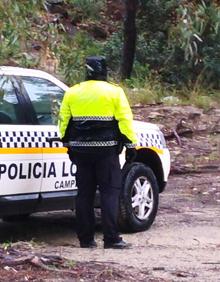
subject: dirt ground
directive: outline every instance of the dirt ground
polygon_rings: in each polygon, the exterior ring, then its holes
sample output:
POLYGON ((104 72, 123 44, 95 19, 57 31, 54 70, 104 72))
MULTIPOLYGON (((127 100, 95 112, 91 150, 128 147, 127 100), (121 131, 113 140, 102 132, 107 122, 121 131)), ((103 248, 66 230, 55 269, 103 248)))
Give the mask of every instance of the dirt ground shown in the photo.
POLYGON ((161 105, 143 108, 136 106, 134 110, 136 119, 159 123, 166 137, 172 160, 171 174, 165 191, 161 194, 158 214, 152 227, 148 231, 132 234, 122 234, 124 239, 132 244, 132 248, 127 250, 103 250, 101 227, 98 218, 97 225, 97 236, 98 248, 93 250, 80 249, 75 234, 75 221, 70 212, 59 212, 33 215, 27 222, 6 223, 0 222, 1 243, 0 248, 0 281, 140 281, 161 282, 198 281, 220 281, 220 156, 220 112, 219 108, 213 108, 206 112, 192 107, 166 107, 161 105), (16 258, 16 264, 10 264, 12 258, 16 258))

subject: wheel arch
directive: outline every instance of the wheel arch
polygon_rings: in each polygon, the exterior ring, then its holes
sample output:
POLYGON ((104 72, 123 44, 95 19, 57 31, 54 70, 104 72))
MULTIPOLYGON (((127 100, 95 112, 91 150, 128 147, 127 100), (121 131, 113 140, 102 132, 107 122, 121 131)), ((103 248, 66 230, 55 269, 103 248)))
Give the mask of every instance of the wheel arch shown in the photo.
POLYGON ((137 150, 137 155, 135 161, 135 162, 139 162, 144 164, 152 169, 157 180, 159 188, 159 193, 163 192, 166 183, 164 181, 164 174, 161 160, 157 153, 153 150, 149 148, 142 148, 137 150))
MULTIPOLYGON (((143 163, 139 162, 133 162, 131 163, 126 163, 123 168, 122 173, 123 171, 123 188, 121 192, 119 204, 119 211, 118 222, 121 230, 125 232, 138 232, 146 230, 150 228, 154 221, 157 213, 159 200, 159 186, 155 176, 151 168, 143 163), (153 204, 152 209, 150 213, 146 219, 141 219, 137 217, 136 212, 132 206, 132 199, 133 193, 136 189, 134 191, 134 184, 136 180, 144 176, 143 180, 147 182, 151 188, 151 195, 154 195, 152 199, 153 204), (144 178, 147 177, 147 179, 144 178)), ((138 206, 143 204, 143 202, 139 202, 138 206)), ((141 183, 138 185, 142 185, 141 183)), ((135 193, 137 194, 137 190, 135 193)))

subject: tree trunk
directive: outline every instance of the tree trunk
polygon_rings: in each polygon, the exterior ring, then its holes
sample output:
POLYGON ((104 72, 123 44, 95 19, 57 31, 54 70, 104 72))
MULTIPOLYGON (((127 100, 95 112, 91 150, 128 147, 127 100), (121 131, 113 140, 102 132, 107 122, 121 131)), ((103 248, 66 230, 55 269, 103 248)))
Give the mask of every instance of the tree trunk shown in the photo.
POLYGON ((123 79, 130 78, 132 70, 134 60, 136 45, 136 26, 135 22, 136 18, 136 13, 138 6, 138 0, 125 0, 125 9, 124 30, 124 41, 122 57, 121 68, 121 78, 123 79))

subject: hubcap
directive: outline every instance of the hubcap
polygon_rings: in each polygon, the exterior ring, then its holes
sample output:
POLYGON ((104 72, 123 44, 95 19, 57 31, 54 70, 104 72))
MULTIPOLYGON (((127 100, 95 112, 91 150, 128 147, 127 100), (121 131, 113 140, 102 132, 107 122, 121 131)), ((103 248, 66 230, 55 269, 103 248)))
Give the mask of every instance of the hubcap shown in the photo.
POLYGON ((142 176, 135 181, 133 186, 132 189, 132 205, 133 211, 137 218, 141 220, 147 219, 153 208, 153 192, 151 184, 146 177, 142 176))

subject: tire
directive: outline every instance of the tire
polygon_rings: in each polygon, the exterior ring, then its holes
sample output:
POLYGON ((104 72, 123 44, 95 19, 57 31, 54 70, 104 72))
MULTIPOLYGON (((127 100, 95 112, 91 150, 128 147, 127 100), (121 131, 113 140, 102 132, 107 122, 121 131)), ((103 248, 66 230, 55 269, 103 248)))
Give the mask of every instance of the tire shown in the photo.
POLYGON ((159 201, 159 190, 156 178, 152 170, 148 167, 141 163, 134 163, 126 166, 124 172, 123 183, 123 187, 120 198, 119 219, 119 225, 121 230, 128 232, 137 232, 147 230, 153 223, 157 213, 159 201))

